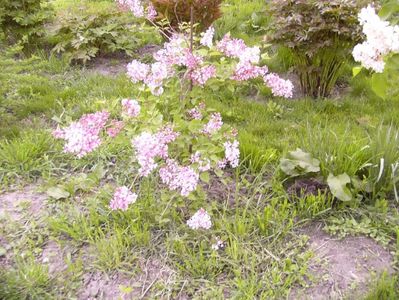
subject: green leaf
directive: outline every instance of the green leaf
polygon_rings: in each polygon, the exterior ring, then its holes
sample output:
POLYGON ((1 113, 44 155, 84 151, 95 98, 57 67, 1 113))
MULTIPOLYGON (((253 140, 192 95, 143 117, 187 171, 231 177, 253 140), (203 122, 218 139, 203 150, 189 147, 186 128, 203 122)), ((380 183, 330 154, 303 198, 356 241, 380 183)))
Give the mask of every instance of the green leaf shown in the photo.
POLYGON ((297 150, 289 152, 286 158, 282 158, 280 161, 280 167, 283 172, 288 175, 293 176, 297 176, 309 173, 316 173, 320 171, 320 162, 309 154, 298 148, 297 150))
POLYGON ((374 73, 372 77, 372 88, 376 95, 382 98, 382 99, 386 99, 387 95, 387 85, 386 76, 382 73, 374 73))
POLYGON ((7 252, 7 251, 4 247, 0 247, 0 257, 5 256, 7 252))
POLYGON ((347 186, 351 181, 350 177, 345 173, 341 174, 342 175, 334 176, 334 175, 330 173, 327 180, 327 184, 328 184, 330 189, 333 196, 340 200, 345 202, 350 201, 352 200, 352 196, 351 192, 347 186))
POLYGON ((208 172, 204 172, 200 174, 200 178, 203 182, 208 183, 209 183, 210 179, 210 176, 208 172))
POLYGON ((361 71, 363 69, 362 66, 355 66, 357 67, 353 67, 352 71, 353 77, 356 77, 361 71))
POLYGON ((48 189, 46 193, 51 197, 57 200, 68 198, 70 195, 70 193, 64 190, 62 187, 58 186, 56 187, 52 187, 48 189))

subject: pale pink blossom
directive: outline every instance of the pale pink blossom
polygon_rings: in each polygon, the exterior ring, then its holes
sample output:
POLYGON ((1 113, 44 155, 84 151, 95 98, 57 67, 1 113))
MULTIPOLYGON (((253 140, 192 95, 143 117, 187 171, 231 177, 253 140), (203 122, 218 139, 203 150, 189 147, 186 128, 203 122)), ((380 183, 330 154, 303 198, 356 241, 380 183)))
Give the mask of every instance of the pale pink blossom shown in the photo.
POLYGON ((114 194, 113 198, 110 203, 110 208, 113 210, 120 210, 125 211, 127 210, 129 205, 135 203, 137 199, 137 195, 129 190, 126 186, 122 186, 122 187, 117 188, 114 194))
POLYGON ((185 66, 189 69, 194 69, 198 67, 199 65, 203 63, 203 59, 201 56, 193 54, 190 49, 185 49, 184 52, 185 55, 184 55, 182 64, 185 66))
POLYGON ((194 230, 203 229, 209 230, 211 228, 212 224, 211 219, 208 213, 202 208, 201 208, 187 221, 187 225, 192 229, 194 230))
POLYGON ((218 168, 223 170, 224 169, 226 168, 227 164, 228 163, 226 159, 222 159, 224 160, 221 160, 217 162, 217 166, 218 168))
POLYGON ((139 173, 140 175, 145 177, 149 175, 158 165, 156 161, 157 157, 158 158, 168 159, 168 144, 174 141, 179 135, 179 133, 174 132, 170 126, 163 127, 157 134, 151 134, 147 132, 144 132, 138 136, 133 139, 132 144, 135 149, 136 153, 137 160, 140 166, 139 173))
POLYGON ((160 142, 160 143, 167 144, 168 144, 176 140, 180 135, 180 133, 174 131, 171 125, 166 125, 157 133, 157 137, 160 142))
POLYGON ((151 2, 150 2, 148 6, 147 7, 147 13, 146 18, 151 21, 152 21, 157 17, 157 13, 155 8, 151 2))
POLYGON ((202 113, 198 107, 197 106, 191 109, 187 112, 189 117, 192 119, 199 120, 201 120, 203 117, 202 113))
POLYGON ((117 0, 118 3, 123 6, 129 8, 127 9, 131 10, 134 16, 139 18, 144 17, 144 7, 142 1, 143 0, 117 0))
POLYGON ((137 100, 127 99, 123 99, 121 102, 122 106, 124 110, 124 113, 130 117, 136 117, 140 114, 141 108, 137 100))
POLYGON ((374 8, 370 5, 367 7, 362 9, 358 16, 359 21, 362 26, 363 32, 367 39, 362 43, 355 46, 352 53, 355 61, 360 62, 365 68, 370 69, 378 73, 383 73, 385 66, 384 58, 390 53, 399 53, 399 26, 397 25, 391 26, 388 22, 381 19, 377 14, 374 8))
POLYGON ((172 36, 169 42, 165 43, 163 48, 157 51, 153 56, 156 61, 164 63, 165 65, 172 66, 176 65, 179 66, 183 66, 186 59, 185 54, 186 56, 185 50, 189 48, 186 40, 183 35, 177 34, 172 36))
POLYGON ((197 85, 204 86, 207 81, 212 78, 216 76, 216 67, 212 65, 208 66, 205 66, 194 70, 190 73, 190 77, 193 81, 193 83, 197 85))
POLYGON ((211 168, 211 164, 209 159, 205 158, 204 159, 199 151, 198 151, 191 155, 191 157, 190 160, 192 164, 197 164, 198 166, 198 170, 201 172, 205 172, 210 170, 211 168))
POLYGON ((266 66, 264 67, 255 66, 249 62, 241 62, 236 65, 236 67, 235 71, 232 77, 233 80, 240 81, 245 81, 247 80, 256 78, 260 76, 264 76, 268 72, 268 68, 266 66))
POLYGON ((232 142, 228 141, 224 143, 225 151, 225 162, 230 164, 231 167, 236 168, 239 164, 239 158, 240 154, 239 147, 239 143, 236 139, 232 142))
POLYGON ((110 126, 111 127, 108 127, 106 131, 109 136, 113 138, 117 136, 120 132, 123 129, 124 125, 123 121, 113 120, 112 119, 110 126))
POLYGON ((256 46, 254 47, 246 47, 238 56, 240 60, 240 62, 245 63, 249 62, 250 63, 259 63, 260 57, 260 48, 256 46))
POLYGON ((293 90, 294 86, 290 80, 285 80, 281 78, 276 74, 272 73, 269 73, 263 77, 265 83, 271 90, 273 95, 288 98, 292 98, 293 94, 293 90))
POLYGON ((66 141, 64 148, 64 152, 76 154, 78 158, 80 158, 86 155, 94 150, 101 144, 101 140, 99 135, 102 129, 104 128, 109 117, 109 113, 105 111, 84 115, 77 122, 73 122, 67 127, 63 129, 58 128, 52 133, 56 138, 60 138, 66 141))
POLYGON ((215 133, 220 130, 223 124, 222 118, 220 113, 213 113, 210 118, 210 119, 207 124, 205 124, 203 129, 202 132, 203 133, 210 135, 214 134, 215 133))
POLYGON ((150 66, 146 64, 140 62, 136 60, 133 60, 132 62, 127 65, 127 74, 133 83, 137 83, 146 80, 147 77, 150 71, 150 66))
POLYGON ((247 47, 244 41, 240 39, 231 38, 229 34, 226 34, 223 38, 223 39, 218 42, 216 46, 219 51, 223 53, 228 57, 234 57, 239 58, 244 52, 247 48, 247 47))
POLYGON ((217 251, 224 248, 225 247, 225 243, 218 237, 216 237, 216 239, 215 243, 212 244, 211 247, 212 250, 217 251))
POLYGON ((151 65, 151 71, 150 73, 145 80, 145 84, 150 88, 152 94, 156 95, 157 96, 161 95, 163 92, 163 81, 168 78, 171 74, 171 70, 166 63, 162 62, 157 62, 151 65))
POLYGON ((188 166, 179 166, 175 160, 168 159, 166 165, 159 169, 159 174, 162 182, 168 186, 171 191, 180 190, 180 194, 183 196, 188 196, 191 192, 195 190, 198 184, 199 178, 199 174, 194 171, 194 169, 188 166))
POLYGON ((206 32, 202 33, 202 37, 200 41, 200 42, 203 46, 212 47, 213 43, 213 39, 215 31, 214 27, 212 26, 208 28, 206 32))
POLYGON ((166 144, 160 142, 157 135, 144 132, 138 136, 133 139, 132 144, 136 151, 136 157, 138 162, 140 166, 139 173, 140 175, 146 177, 159 165, 155 162, 157 157, 168 157, 168 148, 166 144))

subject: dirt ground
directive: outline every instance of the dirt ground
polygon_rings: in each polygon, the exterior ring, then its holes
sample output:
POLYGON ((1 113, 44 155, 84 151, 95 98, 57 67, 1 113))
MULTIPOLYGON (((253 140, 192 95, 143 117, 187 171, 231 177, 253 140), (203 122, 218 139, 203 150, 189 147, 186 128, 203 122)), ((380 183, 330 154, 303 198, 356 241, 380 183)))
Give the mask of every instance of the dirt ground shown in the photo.
POLYGON ((289 299, 341 299, 344 297, 354 297, 358 298, 367 293, 368 284, 373 277, 386 271, 389 273, 393 272, 392 266, 393 258, 389 252, 370 238, 362 236, 339 239, 333 237, 323 232, 321 223, 317 223, 302 229, 300 233, 309 236, 309 246, 314 255, 310 269, 313 276, 313 285, 311 282, 309 288, 293 290, 289 299))

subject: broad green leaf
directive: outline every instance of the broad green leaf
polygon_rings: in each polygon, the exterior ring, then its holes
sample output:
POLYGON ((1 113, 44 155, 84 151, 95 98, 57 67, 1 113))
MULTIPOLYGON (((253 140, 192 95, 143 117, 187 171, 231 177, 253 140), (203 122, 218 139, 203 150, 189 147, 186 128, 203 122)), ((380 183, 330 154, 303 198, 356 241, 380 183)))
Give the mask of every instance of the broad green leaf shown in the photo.
POLYGON ((208 183, 209 183, 210 179, 209 173, 208 172, 204 172, 200 174, 200 178, 203 182, 208 183))
POLYGON ((334 176, 334 175, 330 173, 327 180, 327 184, 328 184, 330 189, 333 196, 340 200, 345 202, 353 200, 351 192, 347 186, 351 181, 350 177, 345 173, 341 174, 342 175, 334 176))
POLYGON ((386 99, 387 95, 387 84, 386 77, 384 73, 374 73, 372 76, 372 88, 376 95, 384 99, 386 99))
POLYGON ((353 67, 352 71, 353 77, 355 77, 360 73, 363 68, 360 66, 355 66, 357 67, 353 67))
POLYGON ((46 193, 51 197, 57 200, 68 198, 70 195, 70 193, 64 190, 62 187, 58 186, 56 187, 52 187, 48 189, 46 193))
POLYGON ((286 158, 282 158, 280 161, 280 167, 283 172, 288 175, 293 176, 297 176, 309 173, 316 173, 320 171, 320 162, 309 154, 298 148, 297 150, 289 152, 286 158))

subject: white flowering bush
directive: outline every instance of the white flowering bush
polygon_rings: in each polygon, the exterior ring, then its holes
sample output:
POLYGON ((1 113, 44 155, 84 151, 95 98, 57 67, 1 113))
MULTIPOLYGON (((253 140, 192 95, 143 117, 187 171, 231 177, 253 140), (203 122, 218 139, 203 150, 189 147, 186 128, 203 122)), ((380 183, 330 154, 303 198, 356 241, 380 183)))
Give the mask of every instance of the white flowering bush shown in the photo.
MULTIPOLYGON (((158 179, 160 186, 181 197, 189 197, 197 188, 201 181, 208 182, 210 174, 223 175, 223 169, 238 167, 240 153, 236 130, 224 124, 220 113, 207 108, 202 100, 203 90, 209 85, 218 85, 235 82, 241 82, 253 79, 260 79, 269 87, 274 95, 288 98, 292 96, 292 83, 268 72, 267 66, 259 66, 260 52, 259 47, 248 47, 242 40, 233 38, 228 35, 218 42, 213 41, 214 30, 211 26, 206 32, 190 41, 188 37, 182 34, 173 36, 163 47, 153 55, 154 63, 147 65, 135 59, 127 67, 127 75, 137 89, 133 99, 121 99, 119 110, 121 114, 116 118, 111 118, 110 112, 102 111, 85 115, 78 120, 64 127, 58 127, 52 135, 65 141, 64 151, 75 155, 80 158, 97 149, 105 140, 109 140, 121 135, 130 140, 136 166, 137 174, 132 174, 133 179, 130 186, 118 187, 110 203, 110 210, 125 210, 139 198, 134 189, 139 189, 142 178, 153 176, 158 179)), ((202 208, 187 223, 192 229, 209 229, 211 225, 210 216, 202 208)))
MULTIPOLYGON (((360 11, 358 17, 359 21, 362 26, 362 30, 365 37, 363 42, 355 46, 352 53, 355 61, 361 63, 361 67, 354 68, 354 76, 360 72, 362 67, 367 69, 373 72, 372 79, 372 87, 376 94, 385 99, 388 91, 392 86, 389 85, 395 75, 397 80, 397 74, 399 62, 399 25, 392 25, 377 14, 375 8, 370 5, 360 11)), ((399 3, 389 3, 391 9, 399 9, 399 3)))

